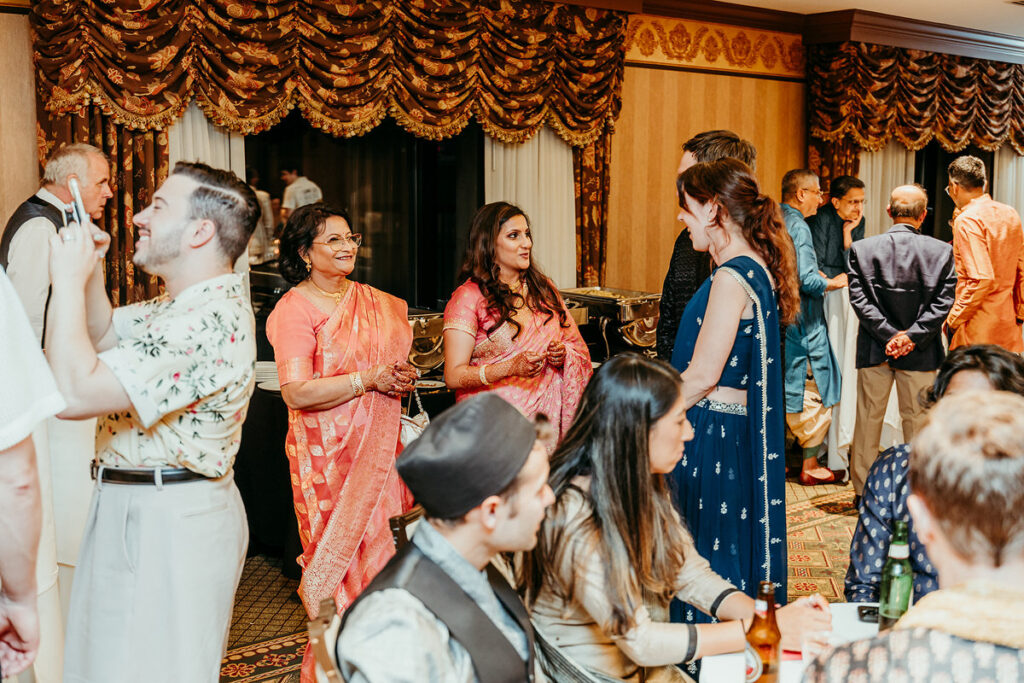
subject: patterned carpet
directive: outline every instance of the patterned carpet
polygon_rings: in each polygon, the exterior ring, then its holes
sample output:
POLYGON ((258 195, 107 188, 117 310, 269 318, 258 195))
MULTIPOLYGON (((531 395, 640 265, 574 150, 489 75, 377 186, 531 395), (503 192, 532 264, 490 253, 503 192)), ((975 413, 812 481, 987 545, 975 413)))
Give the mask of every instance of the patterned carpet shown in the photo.
POLYGON ((794 481, 787 481, 788 596, 790 600, 819 591, 829 602, 844 602, 843 583, 849 560, 849 548, 858 513, 853 506, 853 486, 826 486, 804 487, 794 481))
MULTIPOLYGON (((279 572, 280 563, 262 556, 255 556, 247 561, 237 596, 228 652, 221 669, 221 683, 298 683, 302 653, 306 644, 306 614, 295 596, 297 582, 283 577, 279 572)), ((843 581, 849 560, 849 546, 856 519, 852 486, 827 486, 805 487, 794 481, 787 481, 787 506, 789 569, 789 600, 818 591, 831 602, 843 602, 843 581)))
POLYGON ((306 644, 306 613, 296 594, 298 582, 284 577, 280 571, 281 561, 258 554, 247 559, 236 597, 228 651, 222 663, 221 682, 298 683, 302 652, 306 644))

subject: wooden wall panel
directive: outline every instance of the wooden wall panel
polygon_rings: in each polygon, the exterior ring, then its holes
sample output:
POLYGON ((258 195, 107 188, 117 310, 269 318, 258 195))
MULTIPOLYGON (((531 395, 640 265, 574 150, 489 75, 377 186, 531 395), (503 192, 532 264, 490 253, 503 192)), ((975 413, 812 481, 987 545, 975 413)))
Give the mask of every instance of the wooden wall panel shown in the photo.
POLYGON ((36 155, 36 124, 32 51, 28 15, 24 14, 0 12, 0 77, 3 83, 3 94, 0 98, 0 162, 0 231, 18 205, 38 189, 39 170, 36 155))
POLYGON ((788 170, 806 165, 805 126, 805 85, 798 82, 627 65, 624 81, 623 108, 613 136, 608 238, 607 286, 654 292, 660 292, 675 239, 680 228, 674 182, 683 142, 696 133, 711 129, 729 129, 754 143, 758 152, 757 174, 763 189, 778 201, 782 175, 788 170))

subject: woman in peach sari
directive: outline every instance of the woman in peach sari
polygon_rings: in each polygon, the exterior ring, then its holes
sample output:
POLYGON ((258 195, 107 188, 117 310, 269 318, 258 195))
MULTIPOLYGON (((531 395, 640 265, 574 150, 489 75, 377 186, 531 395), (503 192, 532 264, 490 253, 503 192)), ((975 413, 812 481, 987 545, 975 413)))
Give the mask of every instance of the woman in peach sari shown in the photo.
POLYGON ((465 258, 458 279, 463 282, 455 291, 444 313, 445 382, 456 391, 456 401, 483 391, 495 391, 531 419, 538 413, 546 415, 560 436, 571 423, 582 392, 593 372, 589 351, 553 283, 531 262, 532 242, 529 221, 520 209, 503 201, 482 206, 473 219, 465 258))
MULTIPOLYGON (((405 302, 374 288, 346 279, 353 269, 361 235, 352 234, 348 217, 320 203, 299 208, 291 215, 281 238, 281 275, 297 285, 282 297, 267 321, 267 334, 274 348, 283 399, 290 410, 286 449, 303 552, 299 560, 303 572, 298 592, 310 617, 316 617, 323 598, 333 598, 339 612, 348 606, 395 553, 387 519, 410 509, 412 498, 397 474, 395 460, 400 448, 400 397, 412 389, 416 371, 406 362, 412 339, 405 302)), ((315 682, 314 659, 307 647, 302 670, 302 683, 315 682)))

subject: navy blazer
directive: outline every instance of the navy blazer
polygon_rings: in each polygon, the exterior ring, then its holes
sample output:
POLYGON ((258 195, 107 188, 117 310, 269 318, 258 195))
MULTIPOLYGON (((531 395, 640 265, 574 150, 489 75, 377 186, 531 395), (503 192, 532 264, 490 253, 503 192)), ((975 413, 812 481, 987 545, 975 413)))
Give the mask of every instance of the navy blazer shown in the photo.
POLYGON ((886 362, 894 369, 917 371, 932 371, 937 369, 945 355, 940 336, 941 327, 954 301, 956 281, 953 253, 951 245, 921 234, 910 225, 896 224, 885 233, 854 243, 848 253, 846 264, 849 281, 850 302, 860 321, 856 354, 856 368, 866 368, 886 362), (916 345, 911 353, 894 360, 885 354, 885 346, 891 338, 903 330, 916 345))

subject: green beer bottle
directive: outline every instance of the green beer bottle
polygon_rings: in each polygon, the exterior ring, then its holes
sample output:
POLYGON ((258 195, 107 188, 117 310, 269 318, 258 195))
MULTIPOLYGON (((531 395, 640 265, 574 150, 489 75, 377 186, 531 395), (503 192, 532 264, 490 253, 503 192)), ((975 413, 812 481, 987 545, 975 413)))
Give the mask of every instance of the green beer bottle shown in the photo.
POLYGON ((907 523, 897 519, 894 523, 894 531, 888 553, 888 558, 883 568, 879 601, 879 631, 888 630, 910 607, 913 594, 913 574, 909 558, 908 530, 907 523))

